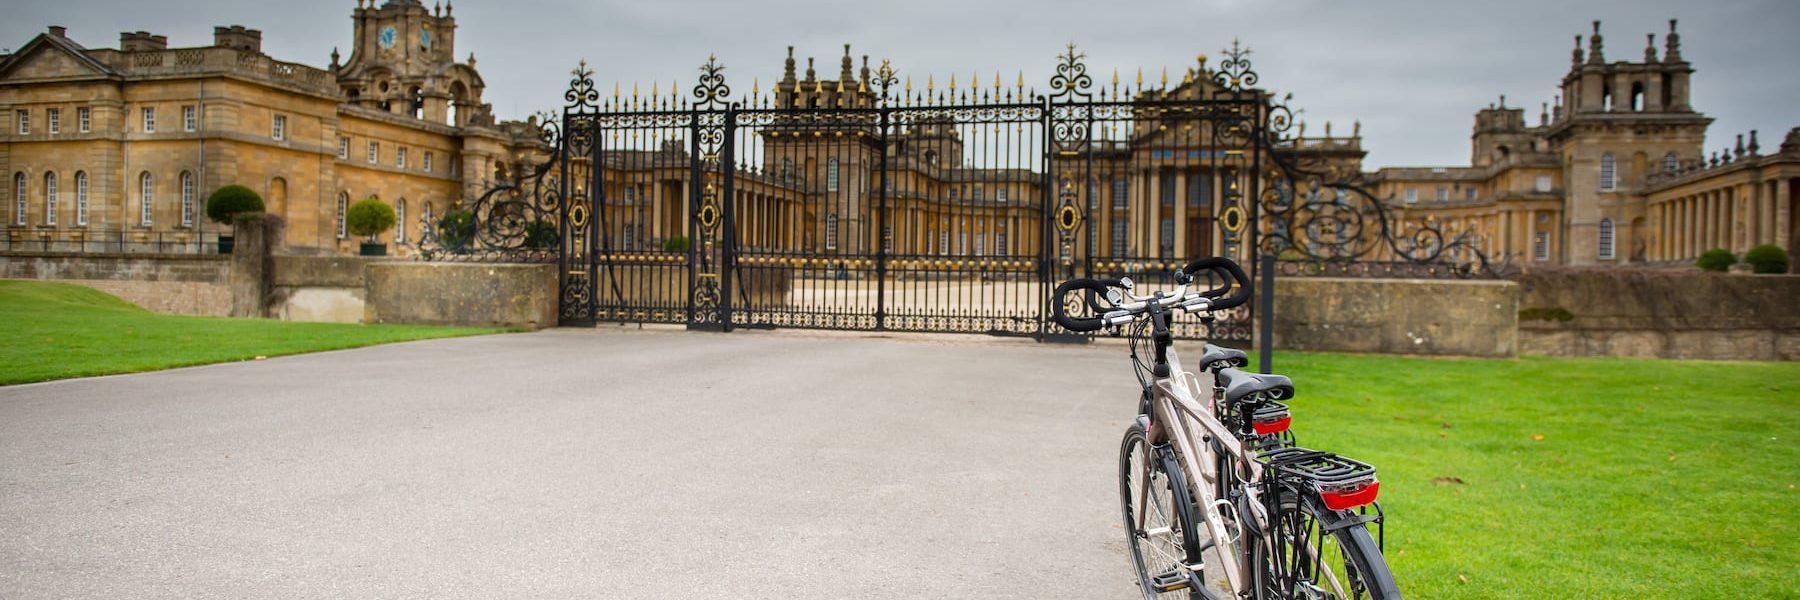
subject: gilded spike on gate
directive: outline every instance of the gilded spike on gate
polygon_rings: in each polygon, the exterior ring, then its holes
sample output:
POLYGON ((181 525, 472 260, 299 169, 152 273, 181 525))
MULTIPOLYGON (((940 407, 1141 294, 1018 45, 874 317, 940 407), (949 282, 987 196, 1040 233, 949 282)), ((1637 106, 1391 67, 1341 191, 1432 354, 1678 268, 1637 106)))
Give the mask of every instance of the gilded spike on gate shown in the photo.
POLYGON ((616 99, 620 97, 620 83, 615 79, 615 85, 612 96, 616 99))
POLYGON ((994 89, 997 95, 1002 86, 1002 82, 1000 72, 996 71, 994 82, 994 89))
POLYGON ((751 91, 752 97, 760 97, 760 85, 759 78, 754 78, 753 80, 752 93, 751 91))
POLYGON ((654 98, 660 95, 658 84, 657 82, 653 81, 651 90, 650 97, 654 98))
POLYGON ((675 80, 672 80, 670 90, 672 99, 680 97, 679 90, 679 82, 675 80))
POLYGON ((1168 85, 1168 77, 1166 65, 1162 71, 1161 79, 1160 84, 1163 89, 1166 89, 1168 85))
POLYGON ((1024 79, 1022 69, 1018 73, 1017 82, 1015 88, 1021 92, 1024 90, 1024 79))
POLYGON ((640 96, 639 91, 639 86, 638 82, 634 82, 632 97, 634 100, 640 96))
POLYGON ((951 74, 948 87, 947 89, 953 92, 957 89, 955 75, 951 74))
POLYGON ((1140 90, 1143 86, 1143 72, 1141 67, 1139 67, 1136 74, 1136 82, 1135 84, 1140 90))
POLYGON ((936 91, 935 90, 934 77, 928 73, 928 78, 927 82, 926 89, 928 95, 936 91))
POLYGON ((837 83, 836 88, 836 92, 839 94, 845 93, 844 82, 841 78, 837 83))

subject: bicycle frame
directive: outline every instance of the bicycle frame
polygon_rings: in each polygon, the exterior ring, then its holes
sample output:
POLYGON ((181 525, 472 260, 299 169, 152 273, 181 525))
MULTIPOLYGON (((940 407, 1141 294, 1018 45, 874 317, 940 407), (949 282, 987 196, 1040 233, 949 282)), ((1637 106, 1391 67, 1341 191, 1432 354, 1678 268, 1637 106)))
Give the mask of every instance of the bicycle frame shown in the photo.
MULTIPOLYGON (((1234 546, 1238 542, 1226 528, 1218 511, 1220 499, 1214 493, 1220 477, 1231 475, 1219 473, 1210 441, 1216 440, 1226 453, 1238 458, 1249 470, 1249 484, 1261 481, 1262 468, 1255 462, 1246 458, 1243 442, 1214 416, 1210 381, 1204 383, 1183 368, 1175 349, 1167 348, 1169 375, 1152 380, 1152 414, 1146 437, 1151 445, 1169 444, 1175 448, 1190 492, 1200 508, 1234 594, 1248 586, 1248 574, 1238 562, 1234 546), (1198 390, 1205 390, 1207 401, 1204 405, 1197 397, 1198 390)), ((1139 503, 1146 502, 1149 495, 1148 477, 1140 477, 1139 503)), ((1145 507, 1140 505, 1137 510, 1139 530, 1144 529, 1145 507)), ((1254 486, 1246 486, 1254 506, 1260 506, 1254 486)), ((1264 515, 1254 515, 1259 522, 1258 530, 1267 531, 1264 515)), ((1209 381, 1212 377, 1211 373, 1204 373, 1209 381)), ((1187 557, 1195 561, 1201 557, 1187 557)))

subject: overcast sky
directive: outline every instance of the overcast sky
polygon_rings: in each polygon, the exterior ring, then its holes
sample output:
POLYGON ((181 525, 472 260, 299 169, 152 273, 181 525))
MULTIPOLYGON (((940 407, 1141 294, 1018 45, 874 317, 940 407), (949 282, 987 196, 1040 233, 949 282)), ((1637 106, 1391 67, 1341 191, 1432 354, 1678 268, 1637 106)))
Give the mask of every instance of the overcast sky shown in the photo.
MULTIPOLYGON (((1368 166, 1467 164, 1474 111, 1506 95, 1508 105, 1529 107, 1528 120, 1535 124, 1540 103, 1551 101, 1569 64, 1573 35, 1589 33, 1591 20, 1601 19, 1608 60, 1642 60, 1646 33, 1656 33, 1659 56, 1668 18, 1679 18, 1683 55, 1694 67, 1692 105, 1716 119, 1708 132, 1707 151, 1729 146, 1736 134, 1759 128, 1764 146, 1772 149, 1800 118, 1800 3, 1793 0, 1528 0, 1466 3, 1441 0, 1141 0, 1113 3, 1070 0, 917 0, 878 2, 803 0, 459 0, 457 57, 473 52, 488 86, 484 97, 504 119, 559 107, 571 67, 586 57, 604 90, 617 81, 693 85, 697 65, 713 52, 724 62, 735 93, 747 92, 753 77, 767 85, 780 77, 786 46, 796 45, 802 71, 806 56, 818 57, 820 77, 835 77, 844 42, 877 64, 883 57, 917 80, 1003 72, 1010 83, 1023 68, 1027 82, 1042 90, 1065 43, 1078 43, 1099 83, 1117 67, 1128 81, 1140 66, 1153 81, 1165 67, 1177 74, 1203 52, 1216 58, 1235 36, 1249 46, 1264 87, 1293 94, 1312 135, 1329 119, 1340 136, 1361 119, 1368 166)), ((354 0, 23 0, 0 25, 0 47, 18 48, 50 24, 66 25, 71 38, 89 47, 117 47, 118 32, 144 30, 169 36, 171 46, 210 45, 212 25, 241 24, 264 31, 264 51, 279 59, 324 67, 334 46, 350 52, 354 0)))

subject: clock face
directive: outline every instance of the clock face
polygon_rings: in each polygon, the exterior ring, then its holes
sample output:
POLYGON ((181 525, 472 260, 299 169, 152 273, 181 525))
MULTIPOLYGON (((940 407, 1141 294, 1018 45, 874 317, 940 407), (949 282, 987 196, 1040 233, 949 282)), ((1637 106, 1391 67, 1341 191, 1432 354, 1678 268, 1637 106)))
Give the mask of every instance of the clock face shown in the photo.
POLYGON ((428 30, 422 30, 420 33, 420 46, 423 48, 429 49, 431 45, 431 32, 428 30))
POLYGON ((379 44, 384 48, 390 48, 396 43, 396 31, 392 26, 388 26, 381 29, 378 36, 379 44))

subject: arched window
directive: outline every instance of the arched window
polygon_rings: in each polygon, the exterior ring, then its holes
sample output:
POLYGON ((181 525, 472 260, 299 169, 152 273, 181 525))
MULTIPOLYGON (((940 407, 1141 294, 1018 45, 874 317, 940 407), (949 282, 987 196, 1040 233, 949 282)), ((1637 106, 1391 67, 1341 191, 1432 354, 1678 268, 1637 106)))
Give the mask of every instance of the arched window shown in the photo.
POLYGON ((195 207, 195 183, 193 173, 184 170, 180 175, 181 211, 181 226, 193 226, 195 207))
POLYGON ((23 226, 27 224, 27 207, 28 209, 26 174, 19 172, 15 174, 14 182, 15 216, 15 225, 23 226))
POLYGON ((396 245, 404 245, 406 242, 406 201, 403 197, 397 200, 395 207, 396 220, 395 241, 396 245))
POLYGON ((337 200, 335 225, 336 223, 336 235, 337 239, 342 240, 347 238, 347 210, 349 202, 349 198, 347 192, 340 192, 337 200))
POLYGON ((78 171, 75 175, 76 211, 77 225, 84 226, 88 224, 88 192, 89 186, 88 177, 85 171, 78 171))
POLYGON ((1613 221, 1609 218, 1601 221, 1599 225, 1599 259, 1613 259, 1615 256, 1615 230, 1613 221))
POLYGON ((140 174, 140 226, 150 226, 153 222, 153 211, 154 179, 152 174, 146 171, 140 174))
POLYGON ((839 161, 835 158, 828 160, 827 172, 826 176, 827 180, 827 192, 838 192, 840 185, 840 178, 839 161))
POLYGON ((412 87, 410 97, 410 112, 415 119, 424 119, 424 97, 419 87, 412 87))
POLYGON ((55 172, 47 172, 44 177, 45 225, 56 225, 57 221, 57 197, 58 193, 57 178, 55 172))
POLYGON ((1671 174, 1676 173, 1679 169, 1679 158, 1675 152, 1668 152, 1663 159, 1663 170, 1667 173, 1671 174))
POLYGON ((1601 158, 1599 178, 1599 190, 1603 192, 1611 192, 1615 190, 1616 182, 1616 161, 1613 153, 1606 153, 1601 158))
POLYGON ((835 250, 838 245, 838 233, 839 223, 838 216, 834 214, 830 214, 826 217, 825 226, 825 248, 828 250, 835 250))
POLYGON ((1645 93, 1643 84, 1640 82, 1634 82, 1631 87, 1630 110, 1636 112, 1643 111, 1644 107, 1645 93))

